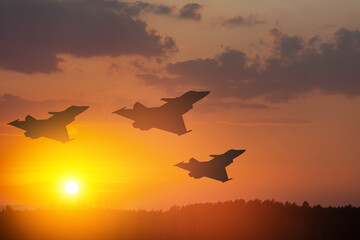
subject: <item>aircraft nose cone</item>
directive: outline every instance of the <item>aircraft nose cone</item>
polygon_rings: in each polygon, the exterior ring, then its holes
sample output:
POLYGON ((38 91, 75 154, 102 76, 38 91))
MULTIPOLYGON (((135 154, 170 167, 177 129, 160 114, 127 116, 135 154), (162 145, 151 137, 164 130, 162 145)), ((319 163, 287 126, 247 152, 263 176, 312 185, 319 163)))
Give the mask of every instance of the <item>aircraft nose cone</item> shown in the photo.
POLYGON ((243 154, 246 150, 236 150, 236 151, 239 155, 243 154))
POLYGON ((209 91, 202 91, 198 93, 202 96, 202 98, 206 96, 211 92, 209 91))
POLYGON ((193 92, 195 93, 194 95, 194 99, 195 97, 198 102, 200 100, 209 94, 211 92, 209 91, 199 91, 197 92, 193 92))
POLYGON ((209 91, 189 91, 187 92, 181 96, 186 99, 190 99, 191 101, 196 102, 200 100, 206 96, 211 92, 209 91))
POLYGON ((11 125, 15 126, 16 123, 20 121, 18 120, 14 120, 16 121, 13 121, 9 123, 7 123, 7 125, 11 125))
POLYGON ((117 110, 111 113, 122 115, 123 111, 124 113, 125 108, 124 106, 124 108, 117 110))
POLYGON ((182 168, 182 167, 184 164, 184 162, 181 162, 174 165, 174 166, 182 168))
POLYGON ((70 107, 63 112, 70 114, 74 114, 75 116, 80 114, 89 108, 89 106, 72 106, 70 107))
POLYGON ((80 113, 81 113, 88 109, 90 107, 88 106, 76 106, 76 110, 80 113))
POLYGON ((236 155, 234 156, 238 156, 244 153, 246 150, 237 150, 233 149, 229 151, 231 152, 229 153, 236 155))

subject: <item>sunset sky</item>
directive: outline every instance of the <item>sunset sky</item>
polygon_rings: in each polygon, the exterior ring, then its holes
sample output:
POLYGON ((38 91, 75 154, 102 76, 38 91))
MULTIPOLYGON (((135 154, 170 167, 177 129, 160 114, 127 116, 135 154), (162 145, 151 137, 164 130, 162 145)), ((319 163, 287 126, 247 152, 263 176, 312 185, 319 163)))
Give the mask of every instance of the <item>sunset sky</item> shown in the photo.
POLYGON ((0 205, 47 206, 76 203, 92 207, 167 209, 173 205, 243 199, 271 199, 301 203, 306 200, 311 204, 334 205, 352 204, 360 207, 360 0, 298 0, 294 1, 276 0, 207 0, 192 2, 180 0, 139 1, 91 0, 0 0, 0 205), (156 129, 145 131, 133 128, 130 120, 111 113, 123 107, 130 108, 138 101, 149 107, 161 106, 163 97, 177 97, 190 90, 211 91, 209 95, 197 103, 184 117, 187 128, 193 132, 180 136, 156 129), (72 105, 91 106, 68 126, 69 134, 74 140, 64 144, 47 138, 33 140, 24 136, 24 131, 5 124, 18 119, 22 120, 29 114, 36 118, 49 118, 48 111, 61 111, 72 105), (231 181, 224 183, 205 178, 198 179, 190 178, 187 172, 172 165, 193 157, 201 161, 210 160, 209 154, 221 154, 230 149, 247 149, 227 169, 231 181), (64 191, 64 184, 70 180, 79 182, 80 191, 75 196, 67 196, 64 191))

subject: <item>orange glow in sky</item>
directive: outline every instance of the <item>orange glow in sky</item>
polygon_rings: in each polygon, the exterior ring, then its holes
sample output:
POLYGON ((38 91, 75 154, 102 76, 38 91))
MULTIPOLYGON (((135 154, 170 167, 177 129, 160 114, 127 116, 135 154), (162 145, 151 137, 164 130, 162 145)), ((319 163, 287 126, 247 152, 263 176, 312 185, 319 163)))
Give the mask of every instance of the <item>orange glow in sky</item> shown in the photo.
POLYGON ((352 20, 359 15, 360 1, 350 0, 340 9, 337 1, 270 1, 199 1, 200 8, 188 17, 181 16, 178 11, 187 1, 160 1, 172 9, 170 14, 162 14, 144 9, 137 15, 112 9, 101 0, 93 2, 98 6, 73 8, 63 3, 69 9, 61 20, 50 17, 42 21, 42 11, 33 10, 36 17, 9 16, 9 32, 1 33, 0 46, 5 46, 0 57, 0 205, 39 206, 45 207, 72 204, 93 207, 138 209, 166 209, 174 205, 184 205, 190 203, 224 201, 238 199, 270 199, 302 203, 305 199, 311 204, 335 205, 348 204, 359 205, 360 199, 360 112, 359 58, 360 41, 359 24, 352 20), (156 129, 145 131, 133 128, 132 121, 111 113, 123 107, 132 108, 136 101, 149 107, 161 106, 161 98, 176 97, 189 90, 212 91, 209 95, 194 105, 193 109, 184 115, 186 126, 192 132, 179 136, 156 129), (38 119, 51 117, 47 112, 63 110, 72 105, 91 106, 67 127, 72 141, 63 144, 46 138, 32 139, 23 136, 24 131, 6 124, 30 115, 38 119), (246 149, 246 153, 237 158, 227 169, 231 181, 223 183, 203 178, 199 179, 189 178, 188 173, 172 165, 193 157, 201 161, 211 160, 210 155, 223 153, 230 149, 246 149), (30 19, 36 19, 22 33, 23 25, 30 19), (85 18, 79 22, 77 16, 85 18), (328 17, 331 12, 331 23, 328 17))

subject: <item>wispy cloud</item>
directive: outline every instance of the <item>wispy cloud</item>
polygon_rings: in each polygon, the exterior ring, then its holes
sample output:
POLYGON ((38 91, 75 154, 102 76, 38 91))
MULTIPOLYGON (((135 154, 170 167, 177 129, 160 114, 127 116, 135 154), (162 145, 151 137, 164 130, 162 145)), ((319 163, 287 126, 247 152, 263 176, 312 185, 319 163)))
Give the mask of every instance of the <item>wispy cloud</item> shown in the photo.
POLYGON ((224 26, 234 27, 243 26, 252 26, 257 25, 266 24, 266 21, 264 20, 259 20, 257 16, 251 15, 250 15, 246 17, 242 16, 238 16, 230 18, 226 18, 222 17, 221 20, 221 24, 224 26))
POLYGON ((190 3, 185 5, 180 9, 179 18, 188 19, 190 19, 196 21, 200 21, 201 19, 200 9, 202 8, 202 5, 200 5, 196 3, 190 3))
POLYGON ((247 126, 245 127, 254 126, 311 126, 315 125, 315 123, 311 121, 305 119, 287 118, 275 118, 271 119, 258 119, 246 120, 237 122, 231 121, 219 121, 219 123, 228 125, 239 126, 247 126))

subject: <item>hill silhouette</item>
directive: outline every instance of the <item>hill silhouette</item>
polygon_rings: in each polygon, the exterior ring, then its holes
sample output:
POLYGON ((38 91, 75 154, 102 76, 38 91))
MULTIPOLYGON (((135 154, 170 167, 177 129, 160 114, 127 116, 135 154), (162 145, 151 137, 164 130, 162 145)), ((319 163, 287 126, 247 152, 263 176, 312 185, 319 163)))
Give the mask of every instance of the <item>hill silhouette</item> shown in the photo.
POLYGON ((349 205, 342 207, 328 207, 324 208, 319 205, 311 206, 306 202, 301 206, 291 203, 283 203, 268 200, 264 201, 256 200, 247 201, 241 200, 227 202, 195 204, 181 207, 175 206, 166 211, 162 211, 94 209, 55 209, 23 211, 16 211, 7 206, 0 213, 0 233, 1 239, 93 239, 191 239, 232 239, 255 240, 259 239, 274 240, 290 239, 295 240, 303 240, 360 239, 360 208, 349 205))

